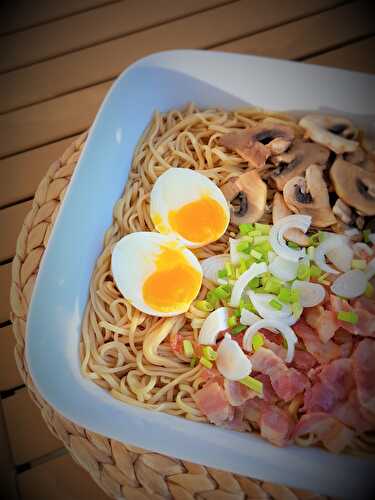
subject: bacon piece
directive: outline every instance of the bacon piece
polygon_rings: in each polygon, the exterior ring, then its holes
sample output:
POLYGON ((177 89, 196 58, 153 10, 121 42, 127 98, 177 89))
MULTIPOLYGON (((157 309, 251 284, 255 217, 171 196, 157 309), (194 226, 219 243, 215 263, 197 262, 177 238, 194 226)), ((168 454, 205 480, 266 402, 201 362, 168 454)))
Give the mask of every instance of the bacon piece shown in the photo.
POLYGON ((232 430, 240 431, 244 431, 246 428, 246 424, 244 420, 244 411, 243 407, 236 407, 234 410, 232 418, 226 423, 225 423, 224 427, 225 427, 232 430))
POLYGON ((375 313, 373 312, 375 308, 371 301, 367 301, 366 297, 354 301, 354 307, 351 306, 348 301, 335 296, 331 294, 330 301, 332 309, 336 314, 341 311, 354 311, 358 316, 358 321, 355 325, 344 321, 337 320, 338 325, 342 328, 354 335, 369 337, 375 337, 375 313))
POLYGON ((256 377, 259 381, 263 383, 263 401, 271 403, 275 403, 278 399, 278 398, 272 386, 270 379, 270 377, 264 374, 260 373, 256 375, 256 377))
POLYGON ((291 417, 287 412, 276 406, 270 405, 261 411, 260 426, 261 436, 277 446, 282 447, 286 445, 289 441, 293 431, 294 425, 293 419, 291 417))
POLYGON ((245 403, 243 408, 244 410, 244 414, 245 418, 251 422, 255 423, 259 425, 261 416, 262 410, 268 407, 268 403, 259 398, 256 398, 249 400, 245 403))
POLYGON ((275 353, 268 349, 261 347, 252 355, 251 360, 254 370, 269 376, 271 381, 272 386, 278 396, 285 401, 289 401, 293 399, 295 395, 303 391, 309 384, 307 377, 293 368, 288 368, 280 357, 278 357, 275 353))
POLYGON ((354 437, 354 432, 347 427, 334 417, 320 412, 303 415, 297 424, 294 430, 293 437, 294 439, 312 433, 317 437, 318 441, 321 441, 328 450, 335 453, 339 453, 345 449, 354 437))
POLYGON ((357 309, 362 309, 367 311, 370 313, 375 315, 375 300, 372 300, 365 297, 361 297, 361 298, 355 300, 353 304, 354 308, 357 309))
POLYGON ((287 351, 283 346, 276 343, 265 338, 264 341, 264 347, 271 350, 273 352, 284 361, 285 361, 286 355, 287 355, 287 351))
POLYGON ((324 344, 328 342, 334 335, 336 331, 339 327, 336 314, 330 310, 326 310, 321 306, 315 306, 317 307, 306 308, 304 313, 304 317, 308 325, 317 331, 320 339, 324 344))
POLYGON ((293 359, 292 366, 301 371, 306 372, 310 371, 317 363, 316 359, 308 352, 300 350, 295 350, 294 358, 293 359))
POLYGON ((306 348, 308 352, 314 356, 317 361, 321 364, 326 364, 335 359, 339 358, 341 354, 340 348, 332 340, 328 340, 324 345, 320 340, 316 332, 302 320, 299 320, 293 327, 294 330, 298 337, 302 339, 306 348))
POLYGON ((183 336, 179 333, 175 333, 177 334, 172 334, 170 337, 170 345, 173 352, 180 354, 183 352, 183 336))
POLYGON ((304 401, 304 410, 308 412, 330 412, 338 402, 347 398, 354 386, 354 382, 352 374, 352 363, 350 359, 338 359, 333 361, 322 369, 317 376, 317 381, 310 390, 306 391, 304 401))
POLYGON ((231 405, 236 407, 240 406, 248 400, 258 396, 258 394, 244 385, 236 381, 232 381, 224 378, 224 388, 225 394, 227 399, 231 405))
POLYGON ((233 415, 232 409, 225 395, 224 389, 216 382, 213 382, 206 385, 194 394, 193 398, 199 409, 213 423, 220 425, 230 419, 233 415))
POLYGON ((359 343, 352 356, 354 368, 354 377, 357 385, 358 397, 360 404, 370 413, 375 414, 375 340, 365 339, 359 343))
POLYGON ((336 404, 336 405, 330 413, 337 418, 343 423, 358 432, 364 432, 370 430, 374 428, 374 424, 369 421, 365 412, 361 411, 361 406, 358 400, 357 392, 354 388, 347 399, 336 404))

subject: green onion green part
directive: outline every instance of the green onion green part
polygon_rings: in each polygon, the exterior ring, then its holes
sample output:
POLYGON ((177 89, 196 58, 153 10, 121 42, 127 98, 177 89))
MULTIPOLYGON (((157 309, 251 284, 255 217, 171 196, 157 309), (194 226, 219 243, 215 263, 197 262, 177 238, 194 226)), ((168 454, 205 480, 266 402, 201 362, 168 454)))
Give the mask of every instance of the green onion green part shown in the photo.
POLYGON ((196 308, 204 312, 211 312, 215 309, 214 308, 208 300, 199 300, 194 303, 196 308))
POLYGON ((361 270, 365 270, 367 266, 367 264, 366 260, 360 259, 353 259, 352 262, 352 266, 351 264, 352 269, 361 270))
POLYGON ((261 395, 263 395, 263 383, 260 381, 248 375, 248 376, 245 377, 239 380, 239 382, 248 387, 248 388, 261 395))
POLYGON ((357 324, 358 322, 358 314, 353 311, 339 311, 337 314, 337 318, 342 321, 347 322, 351 324, 357 324))
POLYGON ((258 333, 254 335, 252 342, 252 346, 254 351, 256 351, 261 347, 264 345, 264 338, 262 334, 258 333))
POLYGON ((213 365, 211 361, 210 361, 204 357, 201 357, 199 361, 201 365, 202 364, 205 367, 209 369, 211 369, 213 365))
POLYGON ((248 327, 245 325, 239 324, 231 328, 231 334, 235 336, 236 335, 240 333, 246 329, 248 327))
POLYGON ((216 352, 209 346, 205 346, 203 349, 203 357, 209 360, 209 361, 213 361, 216 360, 217 356, 217 352, 216 352))
POLYGON ((183 340, 183 344, 184 354, 188 357, 192 357, 194 353, 194 350, 192 342, 189 340, 183 340))
POLYGON ((249 223, 243 223, 239 225, 240 234, 243 235, 247 235, 250 231, 254 230, 254 225, 249 223))
POLYGON ((364 293, 364 295, 368 298, 372 298, 374 294, 374 289, 373 285, 369 282, 368 283, 366 289, 364 293))
POLYGON ((273 299, 269 301, 269 305, 276 310, 281 310, 282 308, 282 304, 278 301, 275 299, 273 299))

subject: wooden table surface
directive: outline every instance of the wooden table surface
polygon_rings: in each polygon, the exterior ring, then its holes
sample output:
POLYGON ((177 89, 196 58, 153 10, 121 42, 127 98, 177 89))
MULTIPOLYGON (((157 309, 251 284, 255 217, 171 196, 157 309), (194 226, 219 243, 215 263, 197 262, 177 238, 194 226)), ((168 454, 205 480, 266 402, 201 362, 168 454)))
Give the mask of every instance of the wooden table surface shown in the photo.
POLYGON ((9 0, 1 2, 0 13, 0 397, 0 466, 2 498, 29 500, 98 500, 106 497, 82 469, 77 466, 55 438, 48 431, 37 408, 31 401, 16 369, 13 356, 14 341, 9 320, 9 289, 11 266, 17 236, 25 216, 30 208, 33 194, 50 163, 57 158, 77 135, 88 128, 113 80, 127 66, 139 58, 156 51, 180 48, 197 48, 254 54, 375 73, 375 27, 372 1, 304 0, 178 0, 9 0))

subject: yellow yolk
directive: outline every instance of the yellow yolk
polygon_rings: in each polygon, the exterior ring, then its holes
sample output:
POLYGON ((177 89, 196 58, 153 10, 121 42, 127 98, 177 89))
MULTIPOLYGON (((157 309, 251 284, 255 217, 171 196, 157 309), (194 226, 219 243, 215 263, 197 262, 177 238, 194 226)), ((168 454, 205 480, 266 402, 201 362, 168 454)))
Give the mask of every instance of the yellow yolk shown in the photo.
POLYGON ((143 298, 146 304, 156 310, 166 312, 173 312, 183 306, 191 303, 198 294, 201 284, 201 274, 195 269, 191 265, 181 251, 163 246, 161 254, 156 258, 156 271, 149 276, 144 283, 143 288, 143 298))
POLYGON ((174 231, 190 242, 197 243, 208 243, 214 241, 220 237, 225 230, 227 223, 227 216, 222 206, 214 199, 207 197, 206 196, 187 204, 176 210, 169 212, 169 223, 174 231))

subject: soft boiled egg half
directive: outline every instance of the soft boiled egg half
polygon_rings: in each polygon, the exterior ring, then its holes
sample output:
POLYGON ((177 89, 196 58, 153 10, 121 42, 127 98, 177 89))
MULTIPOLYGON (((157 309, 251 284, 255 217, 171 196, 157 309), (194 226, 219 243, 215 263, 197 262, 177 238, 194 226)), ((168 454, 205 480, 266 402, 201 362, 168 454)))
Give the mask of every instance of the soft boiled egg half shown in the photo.
POLYGON ((195 248, 206 245, 220 238, 226 230, 230 219, 230 214, 227 202, 221 190, 209 179, 200 173, 184 168, 170 168, 158 178, 152 190, 150 203, 151 217, 157 231, 163 234, 172 234, 188 247, 195 248))
POLYGON ((183 247, 181 243, 174 238, 153 232, 135 232, 127 235, 117 242, 112 252, 112 273, 117 286, 122 295, 136 308, 150 315, 159 316, 173 316, 187 311, 191 303, 199 293, 202 281, 202 271, 199 261, 191 251, 183 247))

